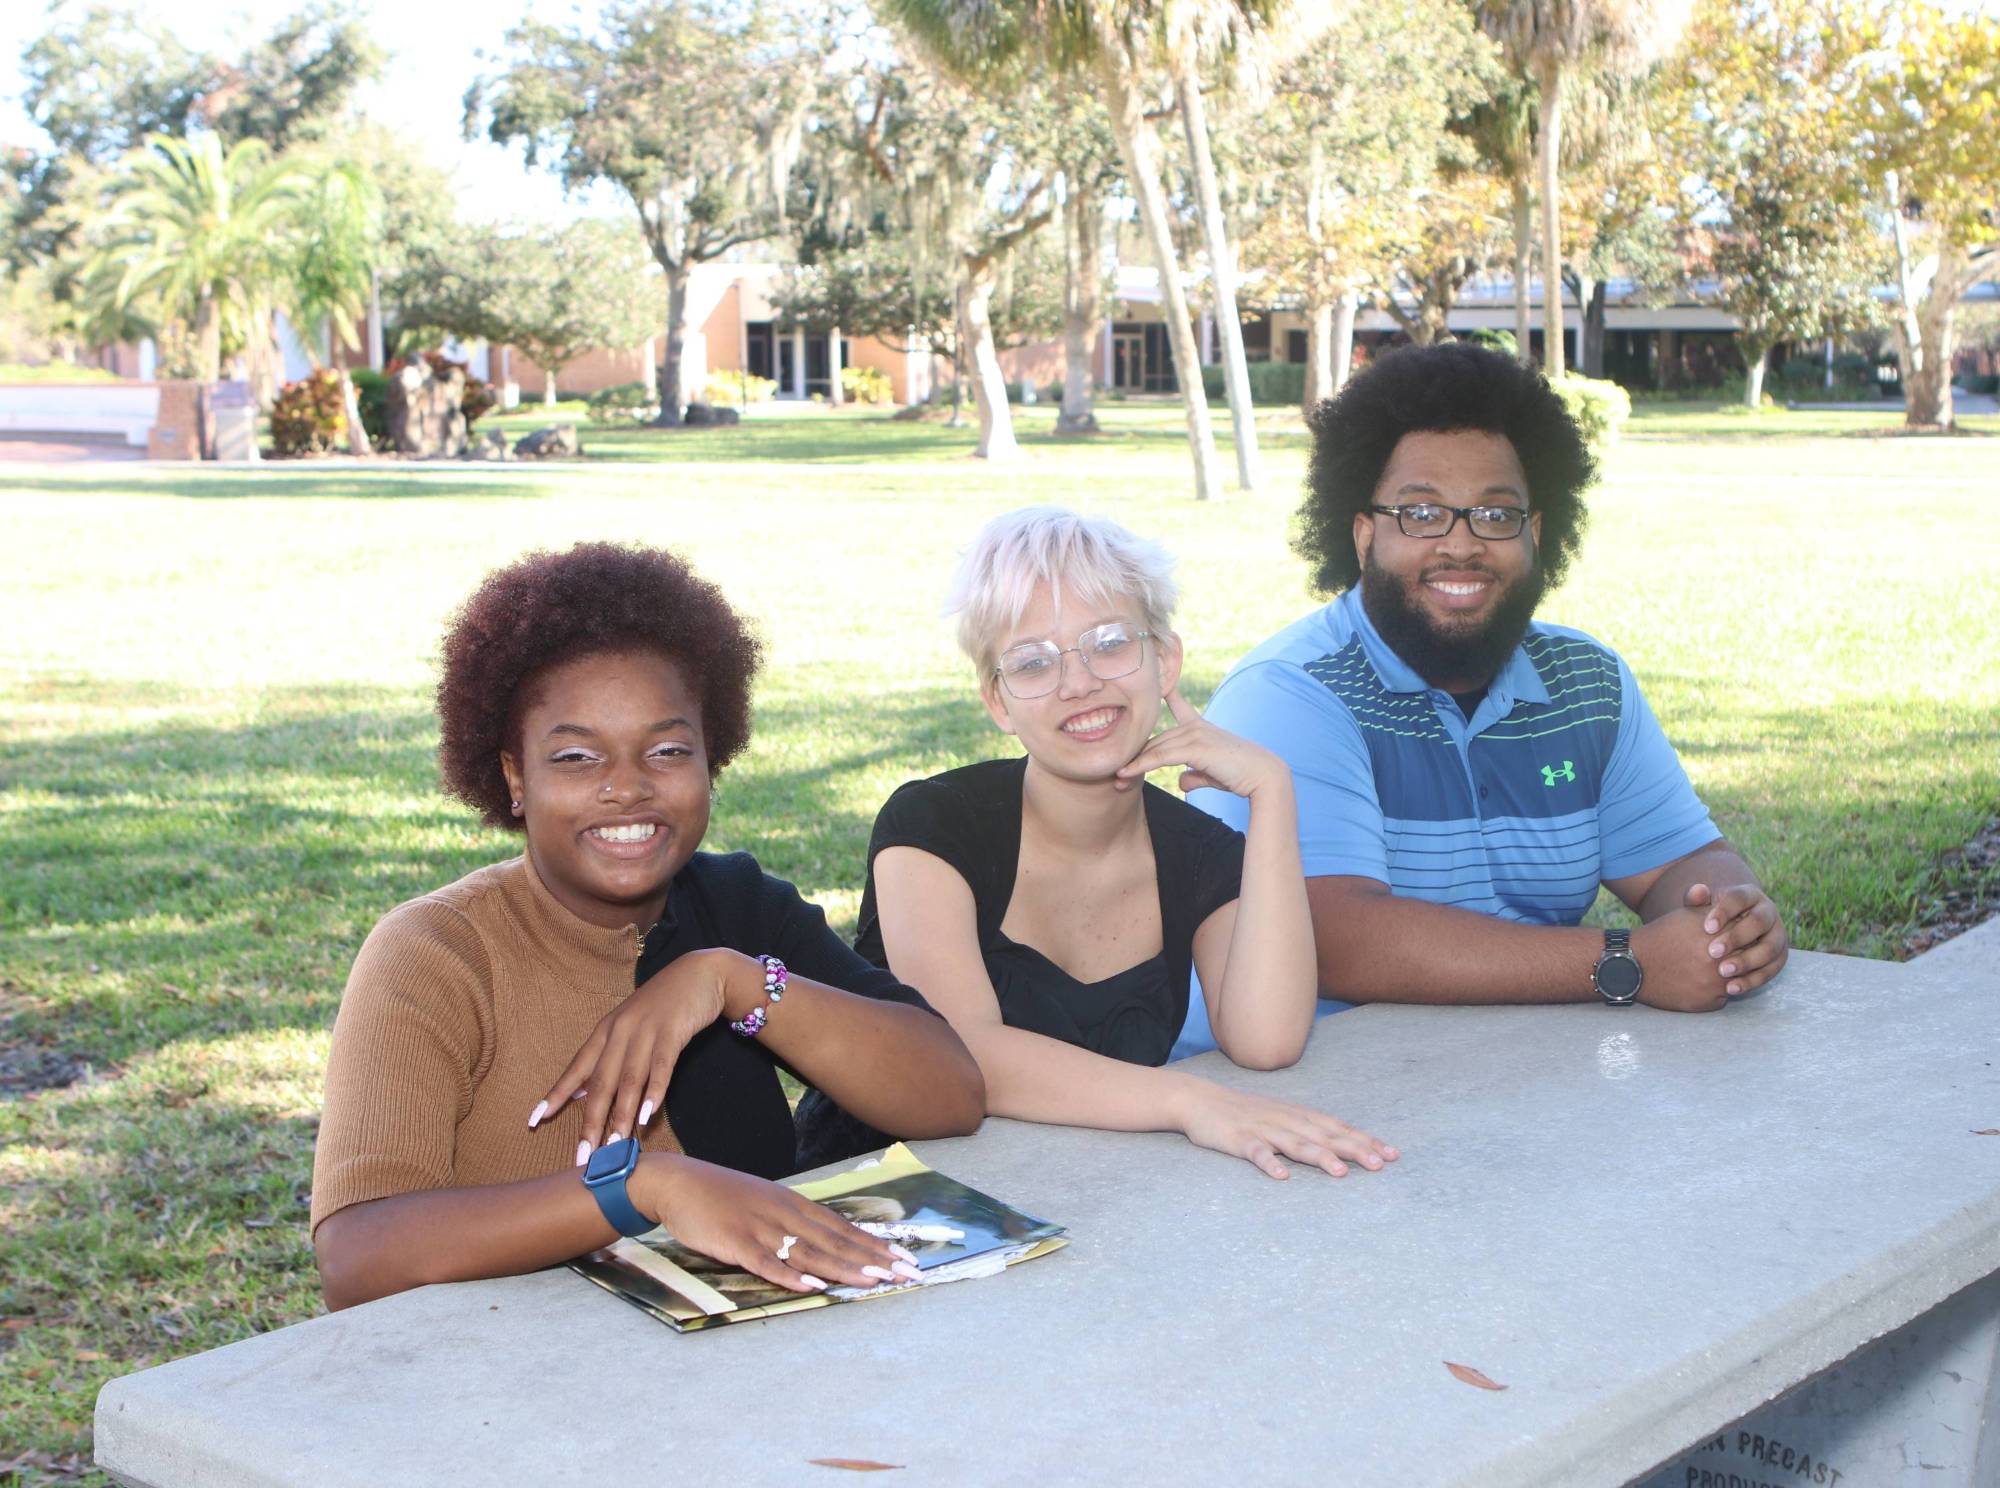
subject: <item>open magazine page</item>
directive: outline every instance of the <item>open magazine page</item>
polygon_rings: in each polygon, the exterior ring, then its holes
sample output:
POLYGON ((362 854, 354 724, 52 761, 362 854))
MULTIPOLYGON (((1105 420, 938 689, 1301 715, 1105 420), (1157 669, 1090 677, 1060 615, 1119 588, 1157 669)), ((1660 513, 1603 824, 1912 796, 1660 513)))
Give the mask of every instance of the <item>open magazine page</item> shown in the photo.
POLYGON ((931 1169, 900 1143, 851 1170, 793 1186, 803 1195, 823 1203, 866 1229, 902 1244, 916 1256, 922 1281, 888 1283, 869 1289, 837 1287, 820 1294, 797 1294, 689 1250, 661 1229, 618 1242, 571 1264, 583 1276, 682 1331, 812 1309, 931 1285, 992 1275, 1016 1262, 1045 1254, 1064 1245, 1062 1227, 1036 1219, 931 1169))

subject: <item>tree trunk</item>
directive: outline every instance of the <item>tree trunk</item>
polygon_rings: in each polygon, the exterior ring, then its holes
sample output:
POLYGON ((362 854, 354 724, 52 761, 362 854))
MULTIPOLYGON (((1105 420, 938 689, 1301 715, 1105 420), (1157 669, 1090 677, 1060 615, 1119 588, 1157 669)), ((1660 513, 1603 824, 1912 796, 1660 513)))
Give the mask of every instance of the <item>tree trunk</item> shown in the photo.
POLYGON ((829 388, 828 401, 831 406, 841 406, 845 400, 845 392, 841 378, 842 343, 839 329, 835 328, 828 333, 827 339, 829 374, 829 388))
POLYGON ((1655 388, 1664 392, 1678 386, 1680 379, 1680 347, 1677 330, 1663 329, 1657 333, 1657 359, 1655 367, 1655 388))
POLYGON ((1105 87, 1111 121, 1160 279, 1163 307, 1185 406, 1188 439, 1194 467, 1196 500, 1211 500, 1221 496, 1221 482, 1208 407, 1199 372, 1199 359, 1179 274, 1159 164, 1159 141, 1152 125, 1144 116, 1144 104, 1113 47, 1107 49, 1099 75, 1105 87))
POLYGON ((1211 272, 1214 307, 1220 330, 1239 484, 1243 490, 1254 490, 1259 480, 1260 465, 1255 422, 1235 289, 1236 274, 1219 194, 1198 73, 1190 64, 1175 81, 1196 186, 1211 272))
POLYGON ((1358 292, 1350 286, 1342 291, 1337 302, 1334 330, 1332 390, 1338 394, 1352 375, 1354 347, 1354 326, 1360 297, 1358 292))
POLYGON ((1335 319, 1335 303, 1321 291, 1308 290, 1304 310, 1307 326, 1307 353, 1302 406, 1308 412, 1335 391, 1333 348, 1335 319))
POLYGON ((1065 204, 1064 385, 1056 432, 1063 435, 1095 433, 1100 428, 1094 414, 1094 345, 1102 313, 1101 299, 1100 250, 1103 210, 1095 191, 1073 178, 1069 181, 1065 204))
POLYGON ((667 268, 668 305, 664 354, 661 377, 660 408, 654 422, 658 427, 678 427, 683 423, 687 397, 683 382, 683 353, 689 328, 687 324, 691 269, 684 264, 680 268, 667 268))
POLYGON ((193 328, 197 367, 200 380, 212 383, 220 378, 220 352, 221 318, 219 307, 212 295, 204 294, 198 304, 196 320, 193 328))
POLYGON ((546 408, 553 408, 557 402, 557 374, 554 366, 544 365, 544 376, 543 403, 546 408))
POLYGON ((373 451, 361 417, 356 390, 347 369, 343 367, 338 372, 344 414, 346 418, 350 453, 358 457, 372 456, 373 451))
POLYGON ((1005 378, 998 359, 989 306, 998 283, 997 267, 989 261, 967 259, 965 284, 960 298, 962 325, 960 339, 961 347, 970 351, 975 402, 979 423, 979 438, 975 453, 978 457, 996 461, 1012 460, 1019 454, 1006 395, 1005 378))
POLYGON ((654 338, 648 337, 644 342, 642 353, 644 365, 641 379, 648 402, 657 402, 659 397, 659 370, 654 338))
POLYGON ((1742 348, 1745 364, 1744 405, 1753 410, 1761 408, 1765 375, 1769 357, 1769 346, 1761 343, 1754 346, 1746 341, 1742 348))
POLYGON ((1512 208, 1514 249, 1513 268, 1515 289, 1514 324, 1518 360, 1524 365, 1533 365, 1530 283, 1532 276, 1533 224, 1531 184, 1524 172, 1517 169, 1512 182, 1512 208))
POLYGON ((1584 375, 1595 378, 1603 378, 1606 304, 1606 282, 1580 274, 1578 300, 1583 312, 1580 335, 1579 366, 1584 375))
POLYGON ((1922 303, 1916 316, 1919 333, 1912 375, 1905 380, 1905 425, 1912 428, 1953 428, 1955 416, 1951 370, 1955 347, 1955 312, 1957 299, 1967 285, 1955 270, 1956 250, 1946 249, 1928 297, 1922 303))
POLYGON ((1538 64, 1539 108, 1537 143, 1543 232, 1544 336, 1543 370, 1550 379, 1561 377, 1565 368, 1559 182, 1559 157, 1562 134, 1562 62, 1557 56, 1545 55, 1538 64))

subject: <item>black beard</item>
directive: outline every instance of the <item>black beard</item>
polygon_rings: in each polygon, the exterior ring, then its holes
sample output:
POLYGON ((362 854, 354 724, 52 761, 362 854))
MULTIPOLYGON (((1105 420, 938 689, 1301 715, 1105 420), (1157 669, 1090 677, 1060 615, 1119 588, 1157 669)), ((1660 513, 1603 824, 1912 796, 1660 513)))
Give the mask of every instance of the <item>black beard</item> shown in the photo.
MULTIPOLYGON (((1404 582, 1374 562, 1372 549, 1364 564, 1361 585, 1364 608, 1378 632, 1402 660, 1433 686, 1445 681, 1489 684, 1521 641, 1545 591, 1545 581, 1538 560, 1528 572, 1503 589, 1489 621, 1482 627, 1438 628, 1409 592, 1422 578, 1404 582)), ((1498 576, 1485 569, 1471 569, 1486 574, 1498 583, 1498 576)))

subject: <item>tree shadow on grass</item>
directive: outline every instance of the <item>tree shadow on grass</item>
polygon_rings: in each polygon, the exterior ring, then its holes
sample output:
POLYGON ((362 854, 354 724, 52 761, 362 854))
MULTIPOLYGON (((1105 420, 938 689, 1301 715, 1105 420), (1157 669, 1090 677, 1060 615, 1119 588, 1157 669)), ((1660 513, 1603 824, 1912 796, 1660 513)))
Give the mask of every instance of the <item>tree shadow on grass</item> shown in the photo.
MULTIPOLYGON (((103 1067, 182 1038, 329 1024, 355 950, 386 909, 521 851, 518 835, 486 829, 437 789, 434 716, 415 701, 313 712, 311 692, 270 698, 263 720, 229 727, 182 721, 0 743, 0 807, 9 871, 0 881, 0 1040, 35 1062, 103 1067)), ((778 703, 758 710, 759 738, 746 759, 726 773, 708 848, 745 850, 810 895, 857 890, 873 814, 896 782, 983 755, 994 739, 974 698, 956 687, 919 693, 778 703)))
POLYGON ((1948 870, 1949 857, 2000 809, 2000 718, 1973 703, 1848 698, 1817 708, 1784 708, 1730 715, 1731 737, 1675 742, 1701 779, 1701 794, 1722 833, 1741 849, 1785 915, 1794 946, 1872 956, 1898 955, 1903 938, 1929 915, 1939 894, 1965 888, 1948 870))

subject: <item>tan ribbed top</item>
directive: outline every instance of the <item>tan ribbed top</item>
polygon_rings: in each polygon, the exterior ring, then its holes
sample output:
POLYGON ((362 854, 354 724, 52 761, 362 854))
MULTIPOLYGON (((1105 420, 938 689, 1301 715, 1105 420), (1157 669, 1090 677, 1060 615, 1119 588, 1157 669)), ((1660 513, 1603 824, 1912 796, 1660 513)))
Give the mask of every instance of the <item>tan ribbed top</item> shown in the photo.
MULTIPOLYGON (((333 1032, 322 1121, 315 1155, 311 1225, 355 1203, 418 1190, 517 1181, 573 1168, 583 1120, 580 1102, 552 1113, 531 1132, 527 1118, 604 1015, 632 993, 641 933, 636 923, 614 931, 588 924, 556 902, 524 856, 476 871, 442 889, 396 907, 375 926, 353 964, 333 1032)), ((646 1150, 680 1150, 663 1114, 641 1138, 646 1150)))

